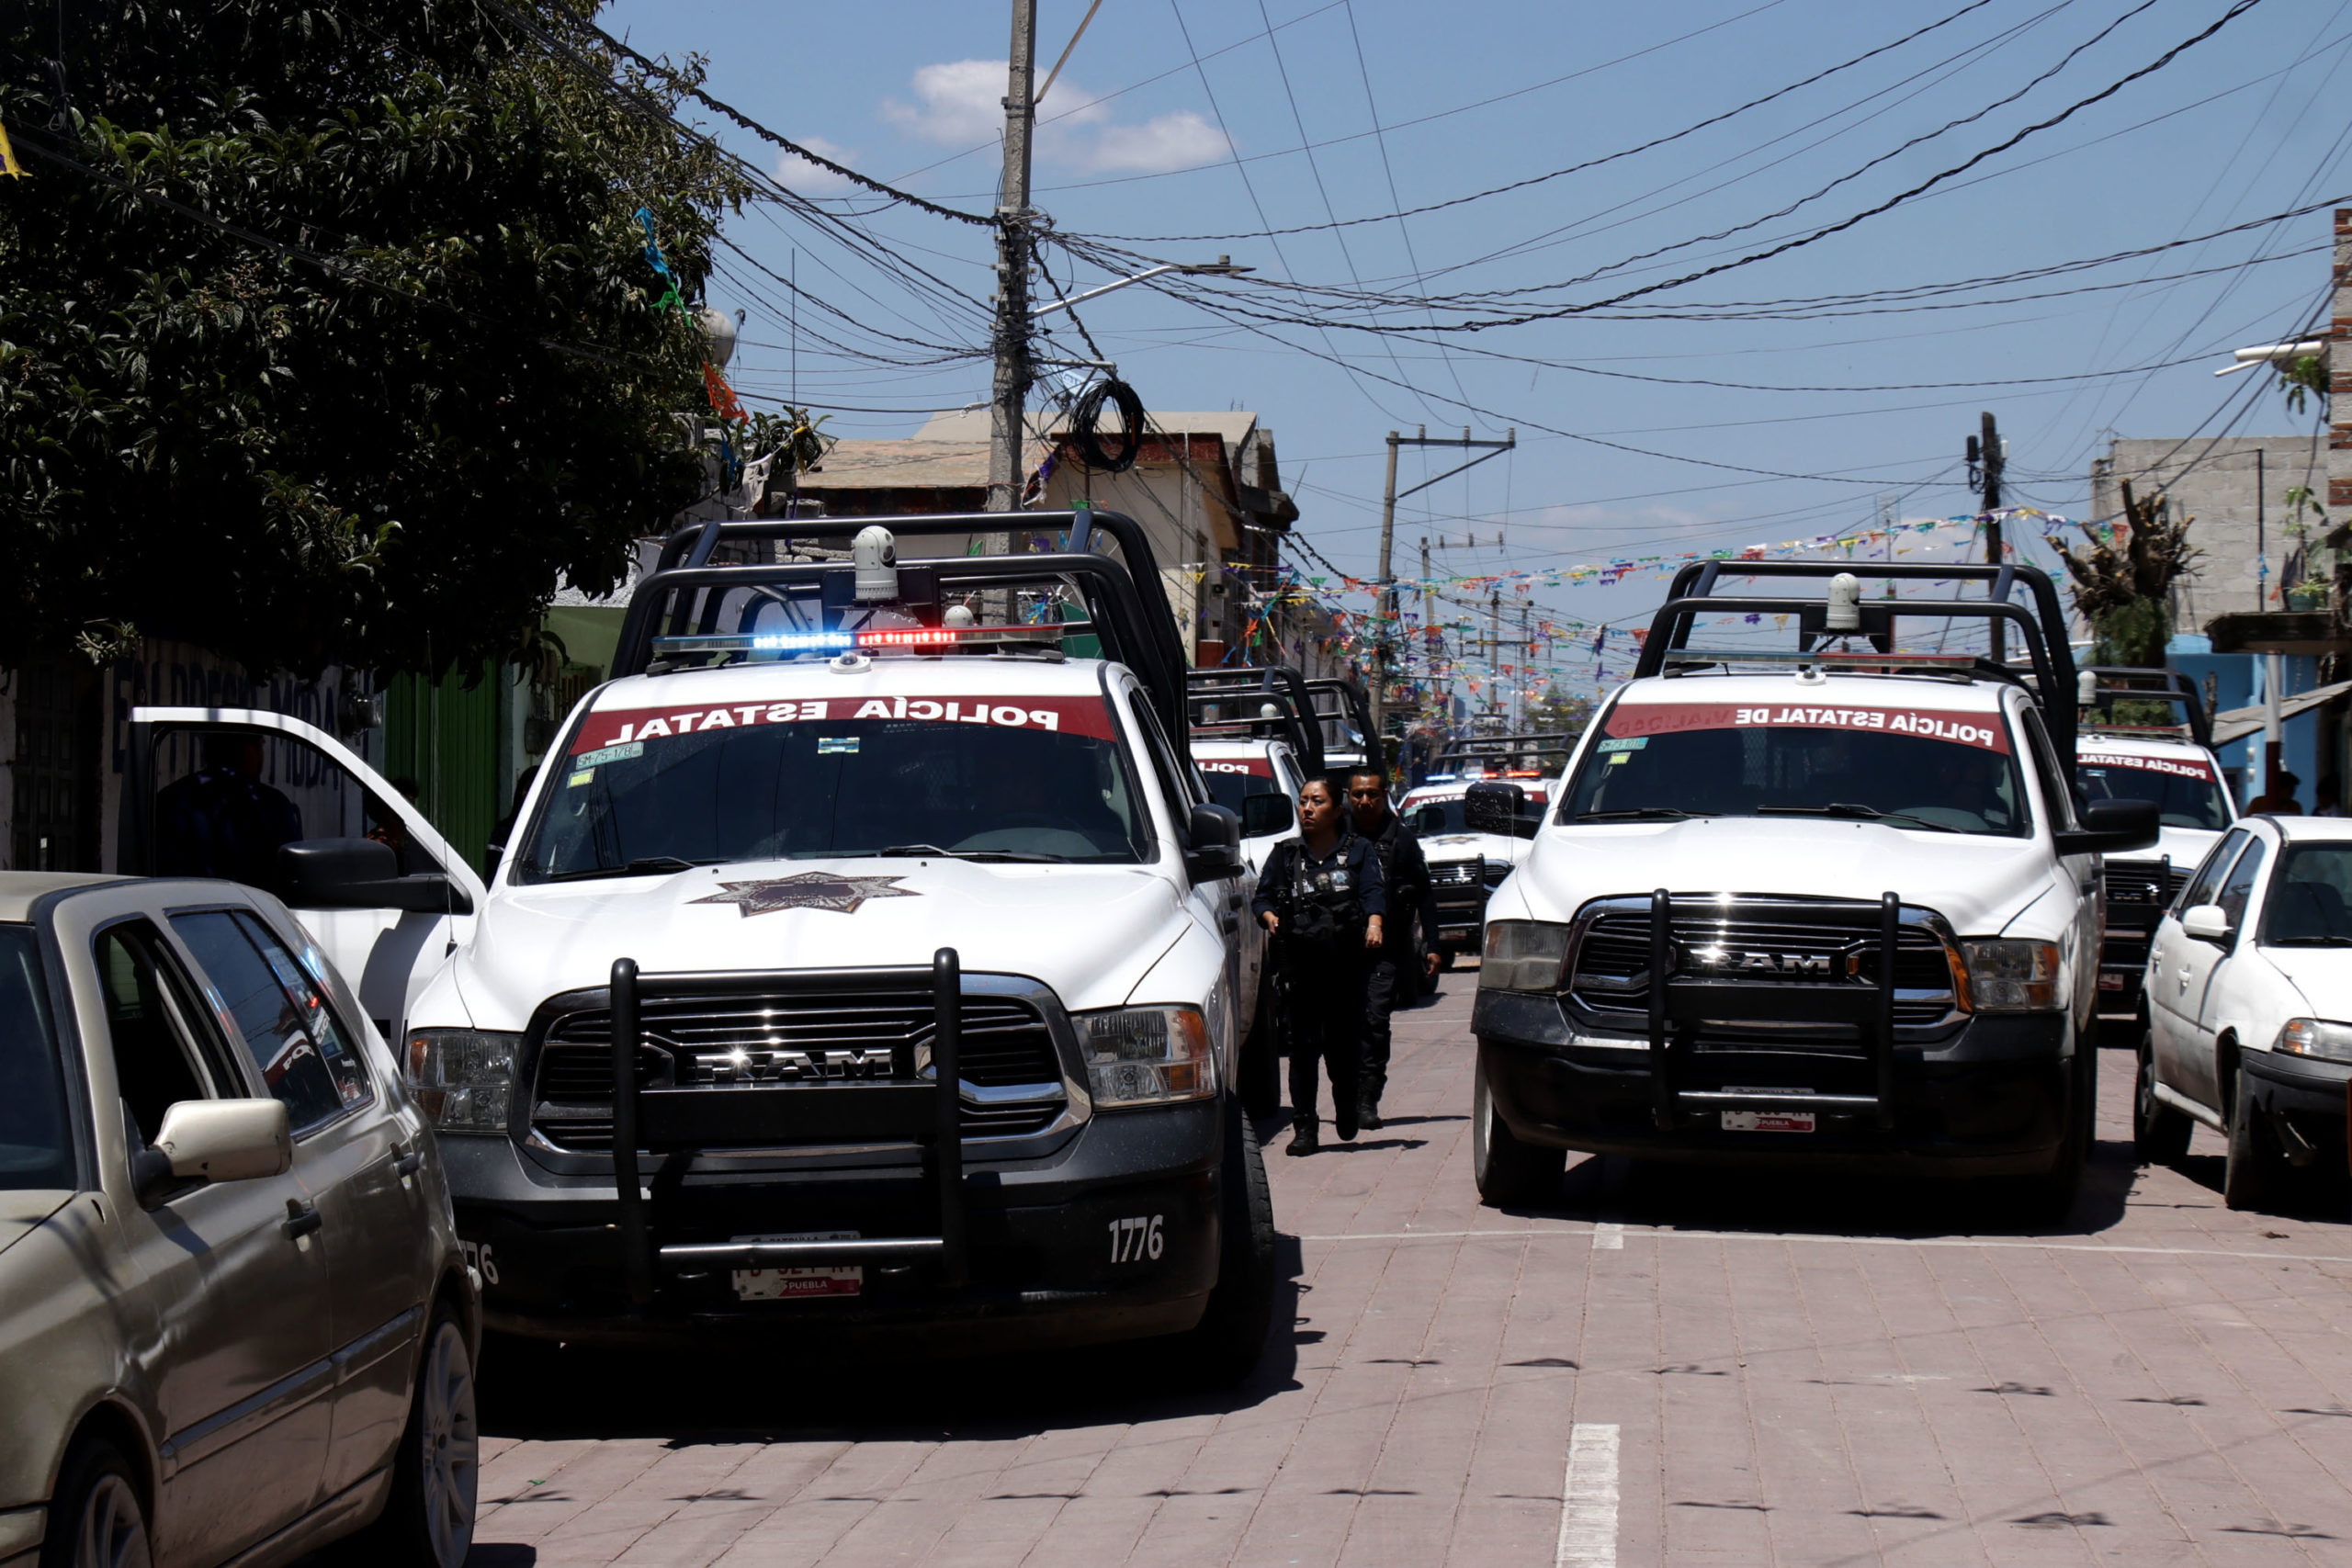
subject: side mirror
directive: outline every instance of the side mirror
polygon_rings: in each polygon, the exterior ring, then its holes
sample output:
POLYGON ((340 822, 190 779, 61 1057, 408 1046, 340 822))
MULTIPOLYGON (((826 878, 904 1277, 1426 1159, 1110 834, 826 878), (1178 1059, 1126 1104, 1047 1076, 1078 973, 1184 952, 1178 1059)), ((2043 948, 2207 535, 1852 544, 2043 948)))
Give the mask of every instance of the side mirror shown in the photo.
POLYGON ((1465 792, 1464 809, 1464 823, 1469 831, 1510 838, 1518 835, 1517 825, 1524 807, 1524 793, 1518 785, 1494 782, 1473 783, 1465 792))
POLYGON ((1278 793, 1248 795, 1243 797, 1240 817, 1240 833, 1243 838, 1259 838, 1285 832, 1296 826, 1295 806, 1288 796, 1278 793))
POLYGON ((2082 810, 2082 827, 2055 834, 2057 852, 2063 855, 2122 852, 2154 847, 2159 840, 2160 808, 2155 802, 2117 799, 2093 802, 2082 810))
POLYGON ((280 894, 290 907, 300 908, 388 908, 424 913, 470 914, 472 906, 465 891, 438 872, 401 877, 391 847, 370 840, 344 838, 303 840, 280 846, 277 855, 280 894))
POLYGON ((1216 880, 1238 874, 1245 863, 1240 848, 1242 819, 1228 808, 1210 803, 1193 806, 1187 826, 1188 849, 1185 855, 1186 871, 1194 881, 1216 880))
POLYGON ((181 1101, 169 1106, 153 1145, 139 1154, 133 1177, 142 1201, 150 1201, 176 1185, 187 1182, 215 1182, 274 1177, 289 1169, 293 1160, 287 1105, 274 1098, 181 1101))
POLYGON ((2184 911, 2181 917, 2183 931, 2192 939, 2220 944, 2226 944, 2232 941, 2234 933, 2226 912, 2217 905, 2207 904, 2193 907, 2184 911))

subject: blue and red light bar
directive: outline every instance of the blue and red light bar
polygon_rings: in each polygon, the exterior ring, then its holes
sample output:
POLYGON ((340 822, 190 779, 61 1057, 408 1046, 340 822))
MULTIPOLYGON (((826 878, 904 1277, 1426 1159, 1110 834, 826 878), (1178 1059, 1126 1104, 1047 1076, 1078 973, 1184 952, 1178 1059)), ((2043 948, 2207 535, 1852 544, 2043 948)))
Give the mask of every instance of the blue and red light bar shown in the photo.
POLYGON ((722 634, 655 637, 651 641, 656 655, 759 653, 764 654, 833 653, 869 649, 946 649, 959 645, 1054 642, 1071 635, 1091 634, 1091 622, 1065 622, 1038 626, 999 626, 959 627, 894 627, 856 630, 802 630, 744 634, 722 634))

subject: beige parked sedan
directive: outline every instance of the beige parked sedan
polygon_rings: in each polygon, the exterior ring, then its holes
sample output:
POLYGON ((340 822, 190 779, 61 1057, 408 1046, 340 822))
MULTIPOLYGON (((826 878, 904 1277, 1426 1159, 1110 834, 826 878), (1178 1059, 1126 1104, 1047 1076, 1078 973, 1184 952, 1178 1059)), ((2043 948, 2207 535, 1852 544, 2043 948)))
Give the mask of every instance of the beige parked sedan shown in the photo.
POLYGON ((461 1258, 437 1153, 383 1043, 346 987, 274 898, 229 883, 0 874, 0 1568, 136 1568, 276 1563, 366 1529, 389 1560, 457 1568, 470 1544, 475 1499, 477 1291, 461 1258))

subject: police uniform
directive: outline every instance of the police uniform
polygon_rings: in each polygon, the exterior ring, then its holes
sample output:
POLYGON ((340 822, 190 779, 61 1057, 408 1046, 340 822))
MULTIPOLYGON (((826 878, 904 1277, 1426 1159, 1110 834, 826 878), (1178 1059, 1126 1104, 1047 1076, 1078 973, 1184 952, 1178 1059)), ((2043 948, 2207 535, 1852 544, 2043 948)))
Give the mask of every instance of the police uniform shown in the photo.
POLYGON ((1274 913, 1281 919, 1273 948, 1286 995, 1283 1021, 1290 1058, 1289 1076, 1295 1137, 1311 1145, 1316 1138, 1318 1066, 1328 1070, 1332 1085, 1335 1124, 1343 1139, 1355 1135, 1368 957, 1363 940, 1370 918, 1385 917, 1387 908, 1384 878, 1371 843, 1349 829, 1324 856, 1313 856, 1301 840, 1286 840, 1274 848, 1252 906, 1254 914, 1274 913))
POLYGON ((1384 944, 1373 952, 1368 979, 1362 1074, 1359 1086, 1362 1122, 1376 1125, 1377 1106, 1385 1091, 1392 1046, 1390 1016, 1396 1006, 1408 1005, 1419 993, 1423 978, 1412 924, 1417 914, 1425 931, 1434 934, 1439 921, 1428 870, 1417 836, 1391 809, 1381 830, 1370 839, 1382 876, 1387 908, 1394 913, 1385 921, 1384 944))

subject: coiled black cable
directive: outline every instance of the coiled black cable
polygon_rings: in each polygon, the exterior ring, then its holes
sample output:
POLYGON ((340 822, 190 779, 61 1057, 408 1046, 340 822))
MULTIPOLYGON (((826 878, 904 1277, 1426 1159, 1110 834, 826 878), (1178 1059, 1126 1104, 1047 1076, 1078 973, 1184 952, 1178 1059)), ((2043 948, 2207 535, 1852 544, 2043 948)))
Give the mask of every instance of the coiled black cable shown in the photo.
POLYGON ((1146 413, 1140 398, 1129 385, 1115 378, 1105 378, 1087 389, 1071 410, 1071 434, 1080 457, 1086 467, 1098 472, 1117 473, 1132 468, 1139 455, 1146 413), (1114 403, 1123 425, 1116 452, 1107 451, 1102 443, 1100 423, 1104 401, 1114 403))

